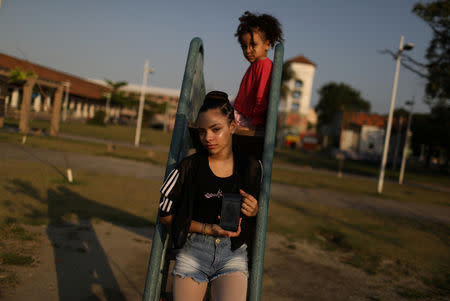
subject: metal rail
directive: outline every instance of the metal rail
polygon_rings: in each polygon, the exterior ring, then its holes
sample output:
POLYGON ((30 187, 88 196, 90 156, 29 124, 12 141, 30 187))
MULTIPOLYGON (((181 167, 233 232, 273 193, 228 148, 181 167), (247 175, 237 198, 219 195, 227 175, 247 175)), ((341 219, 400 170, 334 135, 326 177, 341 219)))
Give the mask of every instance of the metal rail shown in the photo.
MULTIPOLYGON (((166 178, 170 172, 186 155, 190 144, 188 132, 188 123, 194 121, 205 94, 205 87, 203 73, 203 57, 204 52, 202 40, 199 38, 194 38, 190 44, 180 95, 168 158, 165 175, 166 178)), ((165 263, 165 258, 168 242, 168 236, 160 222, 158 213, 157 221, 153 238, 150 260, 148 267, 144 292, 143 297, 143 301, 158 301, 160 296, 160 288, 166 278, 167 266, 165 263)))

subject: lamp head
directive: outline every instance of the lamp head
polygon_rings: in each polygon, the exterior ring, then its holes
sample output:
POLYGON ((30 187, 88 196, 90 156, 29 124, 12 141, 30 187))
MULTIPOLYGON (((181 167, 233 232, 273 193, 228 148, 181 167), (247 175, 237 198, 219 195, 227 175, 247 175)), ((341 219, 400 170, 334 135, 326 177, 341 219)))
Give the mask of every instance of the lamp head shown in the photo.
POLYGON ((408 51, 413 49, 414 48, 414 44, 412 43, 408 43, 403 47, 403 51, 404 50, 408 51))

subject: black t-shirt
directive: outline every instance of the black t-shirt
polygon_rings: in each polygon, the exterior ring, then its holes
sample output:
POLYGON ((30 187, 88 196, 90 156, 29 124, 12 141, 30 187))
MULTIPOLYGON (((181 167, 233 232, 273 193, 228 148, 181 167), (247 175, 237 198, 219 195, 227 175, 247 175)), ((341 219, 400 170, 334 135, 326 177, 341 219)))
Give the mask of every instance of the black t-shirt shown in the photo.
MULTIPOLYGON (((161 217, 174 215, 171 230, 174 248, 181 248, 185 243, 191 220, 200 222, 217 224, 221 206, 221 198, 220 193, 231 192, 238 193, 242 189, 256 198, 259 196, 259 191, 263 176, 263 170, 261 162, 240 154, 234 154, 234 171, 233 176, 226 178, 216 177, 210 169, 207 153, 196 153, 182 160, 171 172, 166 178, 160 190, 161 194, 159 207, 161 217)), ((245 242, 251 249, 250 244, 256 230, 256 217, 249 217, 241 215, 243 219, 241 223, 241 234, 231 239, 231 249, 235 250, 245 242)))
POLYGON ((221 205, 223 193, 238 192, 236 187, 234 174, 229 177, 224 178, 218 177, 214 174, 209 165, 208 157, 206 157, 200 161, 200 166, 198 166, 198 180, 194 182, 197 184, 197 192, 194 200, 193 213, 192 219, 202 223, 219 224, 218 216, 220 215, 221 209, 221 205))
MULTIPOLYGON (((198 163, 196 178, 191 183, 196 186, 194 188, 195 193, 193 210, 191 219, 202 223, 219 224, 219 218, 223 193, 238 192, 235 174, 224 178, 218 177, 214 174, 209 165, 209 161, 207 156, 202 156, 198 163)), ((177 169, 175 169, 167 178, 161 189, 163 196, 160 206, 161 210, 161 216, 166 216, 172 214, 176 214, 177 207, 169 198, 165 199, 164 194, 168 195, 172 190, 176 190, 180 184, 179 173, 181 172, 177 169)))

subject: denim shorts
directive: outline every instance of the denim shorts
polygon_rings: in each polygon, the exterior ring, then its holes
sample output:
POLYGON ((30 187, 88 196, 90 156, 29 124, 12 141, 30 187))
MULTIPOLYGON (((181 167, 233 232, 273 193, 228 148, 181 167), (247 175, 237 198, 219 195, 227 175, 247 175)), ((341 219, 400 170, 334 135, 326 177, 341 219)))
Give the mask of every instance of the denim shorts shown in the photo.
POLYGON ((196 233, 190 233, 184 246, 178 252, 172 274, 184 278, 189 277, 199 283, 212 281, 216 278, 232 272, 242 272, 248 277, 247 245, 245 243, 239 248, 234 251, 231 250, 231 243, 230 238, 210 236, 196 233))

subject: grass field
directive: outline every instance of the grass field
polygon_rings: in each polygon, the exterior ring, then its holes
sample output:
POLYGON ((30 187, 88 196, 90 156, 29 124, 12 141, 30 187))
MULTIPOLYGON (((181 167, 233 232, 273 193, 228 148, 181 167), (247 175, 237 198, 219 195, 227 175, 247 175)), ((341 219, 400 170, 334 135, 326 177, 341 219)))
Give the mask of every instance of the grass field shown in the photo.
POLYGON ((0 218, 4 221, 16 221, 27 224, 40 224, 59 223, 74 216, 86 219, 100 219, 130 225, 152 225, 156 216, 159 183, 150 180, 106 175, 74 170, 74 178, 79 180, 74 184, 68 184, 62 176, 51 166, 35 162, 12 160, 3 160, 0 164, 0 218))
MULTIPOLYGON (((117 146, 111 146, 109 147, 103 144, 67 139, 44 136, 28 136, 25 145, 27 147, 36 147, 59 151, 71 152, 99 156, 107 156, 146 162, 159 165, 166 165, 168 154, 167 152, 161 152, 151 151, 140 148, 117 146)), ((22 143, 23 135, 0 132, 0 141, 18 144, 22 143)))
POLYGON ((268 225, 268 230, 286 235, 291 241, 300 241, 304 240, 330 251, 340 251, 340 261, 365 270, 369 274, 381 274, 387 276, 394 282, 401 280, 414 279, 417 286, 411 285, 399 287, 400 292, 413 296, 427 298, 433 296, 448 296, 450 292, 450 233, 449 225, 426 222, 421 222, 406 218, 397 218, 362 212, 357 210, 338 208, 303 202, 289 202, 278 200, 273 200, 270 205, 268 225))
MULTIPOLYGON (((402 278, 411 277, 420 282, 422 286, 417 288, 407 286, 399 288, 402 294, 423 297, 450 294, 450 229, 448 225, 414 220, 406 218, 391 217, 349 209, 332 207, 304 202, 291 202, 280 200, 273 200, 270 205, 268 230, 284 235, 291 241, 306 241, 331 252, 340 252, 340 261, 362 269, 370 274, 383 274, 397 281, 402 278)), ((122 225, 137 226, 153 225, 156 216, 159 184, 155 181, 108 175, 90 172, 76 171, 75 177, 79 181, 74 184, 67 184, 61 175, 51 167, 40 163, 11 160, 2 160, 0 164, 0 211, 1 229, 0 258, 4 263, 3 274, 11 264, 33 265, 37 241, 33 235, 23 230, 21 224, 44 225, 48 224, 57 225, 70 221, 84 219, 99 221, 103 220, 122 225)), ((308 187, 334 189, 324 184, 325 175, 318 175, 314 178, 312 173, 281 174, 279 170, 274 170, 274 178, 295 179, 291 184, 300 185, 310 183, 308 187)), ((422 195, 421 198, 432 199, 429 203, 448 206, 448 200, 422 195)), ((10 285, 17 283, 14 274, 8 274, 2 281, 10 285)), ((346 189, 353 190, 357 187, 364 193, 363 183, 349 183, 346 189)), ((326 180, 329 185, 337 180, 334 176, 326 180)))
POLYGON ((338 178, 336 175, 324 173, 318 173, 310 171, 294 171, 277 168, 274 168, 272 174, 272 181, 280 183, 293 185, 306 188, 312 188, 343 192, 351 194, 355 194, 394 200, 404 202, 440 205, 441 206, 450 206, 450 197, 448 192, 437 191, 429 188, 418 187, 411 185, 400 185, 396 183, 388 182, 384 182, 383 194, 379 195, 376 191, 377 187, 377 181, 372 179, 353 177, 348 177, 338 178))
MULTIPOLYGON (((115 141, 120 141, 134 143, 136 127, 130 126, 123 126, 115 125, 101 126, 78 123, 64 123, 60 122, 60 132, 69 134, 115 141)), ((141 131, 141 144, 146 145, 162 145, 166 146, 170 145, 171 133, 167 133, 162 131, 143 127, 141 131)), ((40 120, 33 120, 29 123, 31 128, 46 130, 49 133, 50 121, 40 120)), ((14 126, 18 126, 18 120, 13 120, 9 119, 5 121, 5 125, 14 126)))
MULTIPOLYGON (((321 153, 307 153, 296 150, 283 149, 276 151, 274 157, 276 162, 290 163, 296 165, 314 168, 325 169, 332 171, 338 172, 339 168, 339 161, 321 153)), ((417 164, 408 164, 406 167, 404 182, 410 181, 426 183, 433 185, 441 185, 445 187, 450 187, 450 175, 436 168, 432 168, 426 169, 417 164)), ((363 162, 352 160, 344 160, 342 168, 342 172, 352 174, 378 178, 379 174, 380 166, 378 162, 374 163, 363 162)), ((399 177, 398 171, 392 171, 390 166, 387 166, 386 171, 385 178, 397 182, 399 177)))
MULTIPOLYGON (((449 296, 450 290, 450 225, 387 216, 350 209, 327 206, 299 201, 294 203, 282 200, 273 200, 270 205, 268 231, 279 233, 294 241, 306 241, 331 252, 340 252, 340 261, 364 270, 369 274, 383 274, 395 281, 413 277, 421 286, 398 287, 399 295, 411 299, 426 299, 431 296, 449 296)), ((98 221, 103 220, 118 224, 133 226, 153 225, 157 210, 158 190, 160 182, 74 170, 75 184, 68 184, 61 175, 52 168, 42 164, 3 159, 0 163, 0 237, 0 286, 14 285, 18 281, 12 273, 8 273, 8 265, 33 265, 39 240, 23 228, 22 224, 43 225, 58 225, 70 220, 87 219, 98 221)), ((350 177, 338 178, 331 173, 321 173, 304 170, 290 170, 274 168, 272 178, 275 182, 316 189, 394 200, 405 203, 416 203, 450 207, 449 193, 410 185, 400 185, 385 181, 383 196, 376 193, 376 179, 350 177)), ((100 156, 109 156, 164 165, 167 159, 167 152, 150 152, 137 148, 117 146, 113 149, 101 144, 41 136, 28 136, 25 147, 35 147, 100 156)), ((103 127, 78 124, 61 124, 61 132, 90 137, 132 142, 135 128, 116 126, 103 127)), ((338 161, 322 156, 284 150, 275 153, 275 162, 337 171, 338 161)), ((407 171, 405 180, 450 187, 450 177, 432 173, 421 174, 407 171)), ((372 177, 377 176, 379 167, 375 165, 366 165, 353 161, 344 161, 344 172, 372 177)), ((170 134, 143 128, 143 144, 154 145, 169 145, 170 134)), ((0 132, 0 142, 21 144, 22 135, 0 132)), ((33 121, 31 127, 48 128, 49 122, 33 121)))
POLYGON ((36 162, 13 160, 0 160, 0 289, 14 287, 19 282, 13 266, 34 265, 41 240, 34 234, 26 230, 22 225, 62 225, 67 222, 81 220, 90 220, 94 222, 107 221, 120 225, 137 226, 150 226, 154 225, 159 197, 159 187, 161 183, 149 180, 98 174, 91 172, 74 171, 77 182, 69 185, 62 176, 53 167, 36 162))
MULTIPOLYGON (((353 194, 366 195, 379 198, 386 198, 406 202, 428 203, 446 206, 450 206, 450 200, 448 193, 434 190, 424 187, 409 185, 400 185, 386 180, 382 196, 376 193, 376 187, 377 183, 374 179, 353 177, 337 178, 333 173, 318 173, 305 170, 288 170, 274 167, 273 171, 272 180, 279 183, 288 184, 309 188, 316 188, 332 190, 353 194)), ((44 136, 28 136, 25 147, 36 147, 60 151, 72 152, 98 156, 106 156, 139 161, 160 165, 165 165, 168 157, 167 152, 162 152, 150 151, 140 148, 117 146, 113 149, 109 148, 103 144, 80 141, 44 136)), ((23 136, 19 134, 15 134, 0 132, 0 142, 6 142, 20 144, 23 136)), ((421 176, 424 183, 433 182, 434 176, 421 176)), ((276 162, 285 162, 285 154, 281 153, 276 156, 276 162)), ((445 183, 448 179, 442 176, 441 182, 445 183)), ((300 152, 298 156, 305 156, 300 152)))
MULTIPOLYGON (((135 131, 135 127, 114 125, 100 126, 78 123, 60 123, 60 133, 64 133, 82 136, 123 142, 134 143, 135 131)), ((329 170, 338 172, 339 162, 334 159, 319 153, 306 153, 296 150, 283 149, 275 152, 274 157, 275 162, 279 162, 288 163, 296 165, 329 170)), ((410 163, 407 167, 404 182, 411 181, 433 185, 440 185, 446 187, 450 187, 450 178, 449 174, 436 169, 425 169, 417 165, 412 166, 410 163)), ((366 176, 371 177, 378 177, 379 173, 379 163, 374 164, 345 159, 342 172, 346 173, 366 176)), ((146 145, 159 145, 170 146, 171 133, 167 133, 162 131, 148 128, 142 128, 141 144, 146 145)), ((107 155, 138 160, 149 160, 144 156, 128 149, 127 151, 119 150, 107 155)), ((43 120, 32 120, 29 125, 33 128, 49 130, 50 122, 43 120)), ((388 167, 386 170, 386 180, 390 179, 394 181, 398 181, 398 171, 393 171, 388 167)), ((19 121, 9 119, 5 121, 5 125, 17 126, 19 121)), ((159 161, 158 155, 154 163, 159 161)), ((46 147, 42 143, 39 147, 46 147)))

